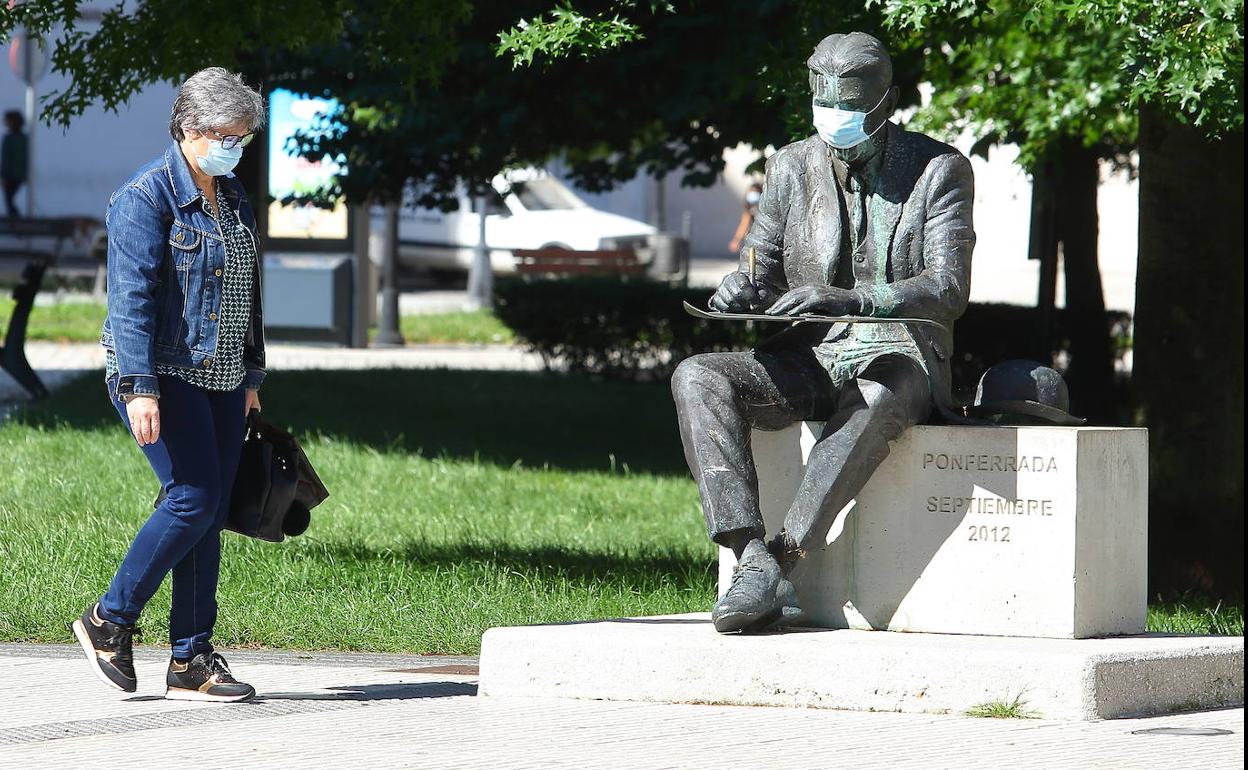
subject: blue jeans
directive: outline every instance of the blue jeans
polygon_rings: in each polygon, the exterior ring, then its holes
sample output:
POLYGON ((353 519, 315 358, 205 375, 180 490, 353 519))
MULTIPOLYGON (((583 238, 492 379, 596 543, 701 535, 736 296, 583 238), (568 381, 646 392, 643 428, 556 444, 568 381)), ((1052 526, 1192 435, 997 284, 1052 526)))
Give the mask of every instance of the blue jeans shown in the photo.
MULTIPOLYGON (((157 442, 141 448, 167 496, 140 529, 100 603, 99 615, 109 621, 133 625, 167 573, 172 572, 172 603, 169 626, 173 657, 186 658, 212 650, 211 637, 217 614, 216 592, 220 560, 220 532, 224 524, 245 432, 245 388, 224 392, 208 391, 174 377, 160 375, 160 434, 157 442)), ((130 427, 125 404, 116 397, 116 379, 109 379, 109 395, 125 426, 130 427)))

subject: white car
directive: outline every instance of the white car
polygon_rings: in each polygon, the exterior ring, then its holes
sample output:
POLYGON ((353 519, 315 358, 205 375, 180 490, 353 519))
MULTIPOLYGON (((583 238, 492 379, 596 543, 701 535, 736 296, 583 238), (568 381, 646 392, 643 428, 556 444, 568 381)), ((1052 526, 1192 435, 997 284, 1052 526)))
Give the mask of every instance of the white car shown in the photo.
MULTIPOLYGON (((562 248, 580 250, 627 247, 637 248, 643 263, 650 254, 646 246, 657 229, 643 222, 592 208, 563 183, 542 170, 528 169, 501 174, 493 180, 494 191, 486 199, 486 241, 495 273, 515 272, 514 249, 562 248)), ((458 209, 450 212, 402 205, 399 211, 399 265, 422 268, 439 277, 451 278, 469 271, 479 239, 480 220, 475 201, 460 188, 458 209)), ((375 206, 371 211, 370 251, 374 262, 380 263, 384 240, 384 208, 375 206)))

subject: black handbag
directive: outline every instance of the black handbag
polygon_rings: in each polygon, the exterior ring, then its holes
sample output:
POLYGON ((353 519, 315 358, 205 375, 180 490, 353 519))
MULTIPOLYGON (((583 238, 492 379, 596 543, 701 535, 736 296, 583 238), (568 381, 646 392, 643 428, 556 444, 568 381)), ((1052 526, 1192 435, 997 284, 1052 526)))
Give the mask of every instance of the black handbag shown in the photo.
POLYGON ((264 420, 258 410, 252 410, 247 417, 247 431, 241 452, 239 465, 232 493, 226 528, 243 535, 272 542, 281 542, 285 537, 302 534, 310 524, 310 510, 329 496, 294 437, 264 420))
MULTIPOLYGON (((225 528, 243 535, 272 542, 281 542, 288 536, 296 536, 305 532, 310 523, 310 510, 330 496, 294 437, 262 419, 259 410, 254 409, 247 416, 246 425, 247 431, 242 448, 225 528)), ((167 496, 163 488, 154 502, 154 508, 167 496)))

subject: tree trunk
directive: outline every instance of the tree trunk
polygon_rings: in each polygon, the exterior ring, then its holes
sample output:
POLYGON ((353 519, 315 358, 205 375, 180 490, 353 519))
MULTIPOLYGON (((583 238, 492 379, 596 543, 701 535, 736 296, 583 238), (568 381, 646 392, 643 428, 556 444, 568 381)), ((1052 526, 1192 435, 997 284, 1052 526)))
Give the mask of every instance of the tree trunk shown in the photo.
POLYGON ((1032 193, 1028 258, 1039 262, 1039 272, 1036 327, 1030 357, 1046 365, 1052 365, 1055 347, 1054 340, 1056 324, 1056 285, 1058 254, 1058 241, 1056 231, 1056 170, 1054 161, 1048 160, 1039 164, 1032 176, 1032 193))
POLYGON ((1141 114, 1139 250, 1135 322, 1133 387, 1137 421, 1150 429, 1150 574, 1153 591, 1199 589, 1225 598, 1243 594, 1244 391, 1243 130, 1225 139, 1209 142, 1200 131, 1145 109, 1141 114))
POLYGON ((1065 377, 1070 389, 1072 413, 1088 418, 1091 424, 1118 424, 1120 420, 1115 403, 1113 360, 1098 261, 1098 216, 1099 154, 1093 149, 1085 148, 1078 139, 1067 139, 1058 144, 1034 172, 1029 257, 1040 262, 1037 323, 1033 358, 1051 365, 1059 326, 1068 341, 1069 362, 1065 377), (1058 325, 1054 308, 1059 246, 1066 280, 1066 306, 1058 325))
POLYGON ((1115 402, 1113 359, 1098 259, 1098 220, 1097 195, 1099 183, 1099 156, 1095 148, 1086 148, 1076 139, 1064 141, 1055 159, 1057 170, 1055 209, 1055 229, 1061 248, 1065 280, 1066 306, 1063 323, 1069 343, 1069 362, 1066 377, 1070 390, 1072 412, 1087 418, 1091 424, 1119 424, 1119 417, 1115 402))

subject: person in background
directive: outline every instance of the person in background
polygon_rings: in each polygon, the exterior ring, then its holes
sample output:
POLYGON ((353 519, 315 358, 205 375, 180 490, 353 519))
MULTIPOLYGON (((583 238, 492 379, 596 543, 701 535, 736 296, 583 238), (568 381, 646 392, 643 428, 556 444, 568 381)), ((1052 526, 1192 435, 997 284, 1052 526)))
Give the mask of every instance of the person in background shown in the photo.
POLYGON ((748 232, 757 214, 762 192, 762 184, 754 181, 750 186, 744 198, 744 208, 737 228, 729 245, 729 250, 735 254, 739 251, 742 241, 748 232))
POLYGON ((16 205, 16 195, 28 178, 28 139, 24 132, 24 118, 21 112, 15 110, 5 111, 4 118, 6 132, 0 145, 0 181, 2 181, 7 217, 18 218, 22 215, 16 205))
POLYGON ((244 440, 246 412, 260 408, 258 391, 266 372, 255 219, 241 183, 231 173, 265 118, 263 97, 238 76, 221 68, 206 68, 185 80, 174 101, 168 129, 174 141, 111 196, 106 215, 108 238, 108 304, 101 339, 104 349, 109 400, 149 463, 165 495, 135 536, 107 591, 70 624, 96 676, 125 693, 137 690, 131 644, 141 612, 168 574, 172 574, 172 603, 168 624, 173 653, 166 673, 166 699, 237 702, 254 696, 254 688, 236 680, 213 644, 223 527, 244 440))

